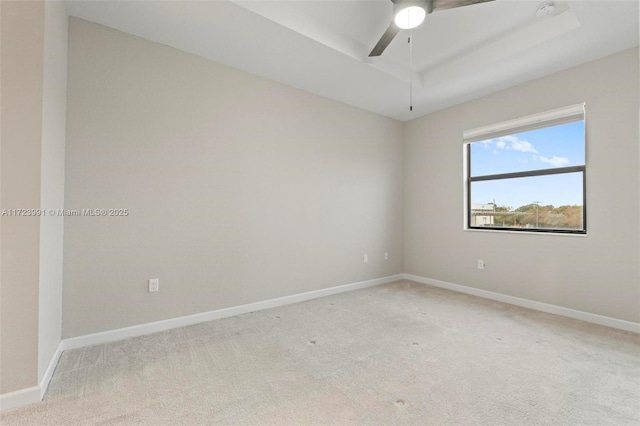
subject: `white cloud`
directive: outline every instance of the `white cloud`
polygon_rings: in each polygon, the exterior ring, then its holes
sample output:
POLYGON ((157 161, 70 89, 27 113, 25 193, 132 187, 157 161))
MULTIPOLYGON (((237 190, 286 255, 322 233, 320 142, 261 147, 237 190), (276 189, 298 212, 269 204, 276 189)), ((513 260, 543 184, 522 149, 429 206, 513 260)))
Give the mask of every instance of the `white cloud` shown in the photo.
POLYGON ((493 148, 491 152, 495 155, 499 155, 499 150, 516 151, 526 153, 530 153, 531 157, 526 159, 522 158, 518 158, 517 161, 521 163, 527 163, 530 161, 539 161, 550 164, 555 167, 562 167, 567 166, 571 163, 569 159, 565 157, 554 156, 550 157, 541 156, 532 143, 512 135, 508 135, 488 140, 482 142, 485 148, 493 148))
POLYGON ((530 142, 523 140, 519 139, 512 135, 505 136, 495 139, 494 142, 496 147, 501 149, 512 150, 522 152, 528 152, 536 154, 538 152, 530 142))
POLYGON ((554 157, 548 158, 540 155, 539 159, 543 162, 548 163, 556 167, 560 167, 569 165, 570 164, 570 160, 568 158, 564 157, 552 156, 554 157))

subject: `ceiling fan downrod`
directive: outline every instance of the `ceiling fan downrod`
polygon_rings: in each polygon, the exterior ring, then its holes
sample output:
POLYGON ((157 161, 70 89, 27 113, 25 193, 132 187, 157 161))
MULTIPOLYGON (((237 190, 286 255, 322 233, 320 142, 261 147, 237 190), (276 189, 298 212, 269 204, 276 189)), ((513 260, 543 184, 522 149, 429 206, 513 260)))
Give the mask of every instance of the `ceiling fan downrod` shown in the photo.
POLYGON ((413 111, 413 73, 412 68, 413 70, 412 63, 412 50, 413 45, 412 40, 412 31, 410 31, 409 38, 408 37, 409 51, 409 58, 410 70, 409 68, 410 76, 410 91, 409 95, 410 101, 410 111, 413 111))

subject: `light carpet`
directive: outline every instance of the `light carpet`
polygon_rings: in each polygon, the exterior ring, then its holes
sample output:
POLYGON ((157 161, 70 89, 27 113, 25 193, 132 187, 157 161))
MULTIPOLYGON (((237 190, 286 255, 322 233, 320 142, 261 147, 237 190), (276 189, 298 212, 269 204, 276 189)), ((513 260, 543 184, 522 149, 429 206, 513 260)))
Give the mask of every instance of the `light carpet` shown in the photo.
POLYGON ((59 425, 165 424, 292 425, 315 424, 420 425, 640 425, 640 336, 630 333, 406 281, 399 282, 130 339, 63 352, 44 402, 0 414, 0 424, 59 425))

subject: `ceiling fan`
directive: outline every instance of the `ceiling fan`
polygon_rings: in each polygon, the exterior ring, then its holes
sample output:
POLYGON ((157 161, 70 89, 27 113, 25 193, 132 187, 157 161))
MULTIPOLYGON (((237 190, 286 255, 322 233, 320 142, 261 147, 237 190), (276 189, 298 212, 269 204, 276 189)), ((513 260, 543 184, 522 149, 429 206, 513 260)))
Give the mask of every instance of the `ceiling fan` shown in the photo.
POLYGON ((373 57, 380 56, 401 29, 410 29, 419 26, 423 21, 426 15, 435 11, 439 11, 492 1, 494 0, 391 0, 394 5, 393 18, 389 26, 371 52, 368 56, 373 57))

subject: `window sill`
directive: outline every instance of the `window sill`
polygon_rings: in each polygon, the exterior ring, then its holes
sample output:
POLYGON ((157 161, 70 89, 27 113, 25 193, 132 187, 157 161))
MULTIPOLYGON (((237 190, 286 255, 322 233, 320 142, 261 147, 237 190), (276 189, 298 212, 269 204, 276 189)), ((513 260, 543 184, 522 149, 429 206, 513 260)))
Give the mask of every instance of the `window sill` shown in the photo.
POLYGON ((505 230, 501 229, 497 229, 485 228, 487 229, 469 228, 466 227, 462 229, 469 232, 492 233, 520 234, 529 235, 534 235, 541 236, 539 235, 557 236, 576 237, 580 237, 584 238, 587 237, 587 233, 569 233, 548 231, 546 232, 524 231, 505 230))

